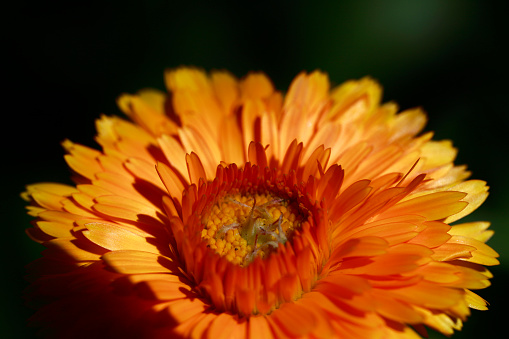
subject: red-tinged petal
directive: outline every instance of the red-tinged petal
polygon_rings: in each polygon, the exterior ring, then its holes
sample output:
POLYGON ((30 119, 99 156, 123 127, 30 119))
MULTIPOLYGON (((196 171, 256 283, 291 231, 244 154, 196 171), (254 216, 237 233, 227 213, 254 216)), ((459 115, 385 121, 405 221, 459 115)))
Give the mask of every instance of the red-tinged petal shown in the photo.
POLYGON ((331 219, 335 220, 339 219, 342 215, 350 210, 355 206, 361 203, 365 199, 372 189, 369 185, 370 184, 369 180, 363 180, 355 183, 350 186, 344 191, 343 191, 335 201, 331 209, 331 219))
POLYGON ((289 146, 287 150, 283 160, 281 164, 281 171, 284 173, 289 173, 291 169, 292 170, 298 169, 297 168, 302 154, 301 154, 303 146, 301 142, 298 144, 296 140, 293 140, 293 141, 289 146))
POLYGON ((235 293, 235 299, 240 313, 246 315, 251 314, 255 308, 255 304, 256 300, 255 291, 247 288, 237 287, 235 293))
POLYGON ((248 157, 250 162, 254 165, 256 165, 262 169, 264 169, 268 165, 266 153, 264 148, 260 143, 256 142, 252 142, 249 144, 248 153, 248 157))
MULTIPOLYGON (((315 199, 319 201, 324 201, 328 204, 333 204, 338 194, 343 182, 344 176, 344 170, 340 166, 334 165, 328 169, 319 181, 316 193, 315 199)), ((341 207, 337 207, 338 209, 341 207)))

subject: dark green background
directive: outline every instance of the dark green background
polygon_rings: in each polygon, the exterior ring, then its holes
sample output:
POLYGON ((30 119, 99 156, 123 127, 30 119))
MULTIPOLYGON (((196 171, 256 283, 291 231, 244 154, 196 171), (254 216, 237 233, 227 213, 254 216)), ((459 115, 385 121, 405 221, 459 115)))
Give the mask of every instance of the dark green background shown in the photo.
POLYGON ((507 21, 508 5, 504 1, 406 0, 383 1, 275 2, 189 2, 153 1, 57 4, 17 2, 3 8, 2 29, 3 62, 2 139, 2 257, 0 336, 8 338, 32 337, 34 332, 24 324, 31 312, 24 307, 20 295, 26 284, 23 279, 24 265, 38 257, 41 247, 31 242, 23 233, 30 223, 19 195, 25 184, 42 181, 69 182, 69 175, 59 143, 66 138, 94 147, 94 121, 100 113, 118 114, 114 99, 122 92, 133 92, 144 87, 163 88, 163 69, 183 65, 195 65, 207 69, 228 69, 239 77, 251 70, 262 70, 270 76, 278 89, 284 90, 299 71, 319 69, 328 72, 333 83, 338 84, 348 79, 370 75, 380 81, 385 88, 384 99, 397 101, 402 109, 421 106, 429 113, 428 130, 436 130, 436 139, 451 138, 459 149, 458 164, 468 163, 474 178, 487 180, 491 187, 489 200, 467 220, 490 220, 496 233, 490 243, 502 256, 502 264, 492 270, 495 275, 492 287, 479 293, 491 302, 491 311, 476 312, 454 338, 498 337, 506 327, 508 301, 509 267, 507 263, 509 232, 506 226, 509 185, 507 177, 508 157, 507 139, 509 122, 508 113, 507 56, 501 52, 508 39, 507 21))

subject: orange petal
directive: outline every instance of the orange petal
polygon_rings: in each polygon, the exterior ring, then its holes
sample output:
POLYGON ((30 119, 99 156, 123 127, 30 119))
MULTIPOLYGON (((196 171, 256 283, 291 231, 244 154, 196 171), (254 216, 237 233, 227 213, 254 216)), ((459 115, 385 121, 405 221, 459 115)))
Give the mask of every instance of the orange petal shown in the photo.
POLYGON ((186 153, 179 142, 174 138, 167 135, 162 135, 158 140, 159 145, 170 165, 176 169, 183 177, 187 176, 186 157, 185 159, 186 153))
POLYGON ((417 312, 408 304, 402 301, 400 301, 391 297, 387 297, 383 291, 377 290, 373 290, 368 297, 372 298, 375 305, 376 311, 383 316, 395 321, 403 323, 417 324, 423 322, 423 317, 417 312))
POLYGON ((67 224, 63 223, 55 222, 42 221, 38 221, 36 226, 46 234, 56 238, 61 238, 72 237, 71 229, 72 230, 73 229, 72 225, 67 224))
POLYGON ((274 338, 273 334, 267 321, 264 316, 250 316, 249 320, 248 339, 269 339, 274 338))
POLYGON ((95 199, 97 203, 94 205, 94 209, 99 212, 114 217, 128 220, 139 221, 145 215, 156 219, 159 217, 157 207, 141 203, 141 202, 124 197, 115 195, 111 195, 109 196, 100 196, 95 199))
POLYGON ((149 92, 141 92, 140 95, 122 95, 117 101, 118 107, 134 121, 155 136, 158 136, 164 134, 174 134, 177 130, 177 124, 168 118, 164 112, 164 106, 165 96, 163 93, 152 90, 149 92))
POLYGON ((256 73, 254 72, 249 74, 240 82, 239 86, 241 90, 241 93, 243 100, 248 99, 257 99, 266 98, 270 96, 274 91, 273 85, 266 75, 262 73, 256 73))
POLYGON ((203 165, 203 168, 208 177, 213 178, 217 167, 221 160, 221 155, 219 147, 215 140, 207 140, 204 134, 200 134, 197 130, 191 127, 185 127, 180 129, 179 130, 179 136, 184 147, 187 153, 191 152, 199 155, 203 165))
POLYGON ((240 164, 244 162, 244 149, 245 149, 243 145, 242 134, 238 125, 237 124, 236 117, 232 115, 224 119, 221 129, 223 136, 219 141, 223 156, 222 160, 223 160, 228 164, 233 163, 240 164))
POLYGON ((188 153, 186 156, 186 162, 187 164, 190 181, 192 183, 198 184, 199 180, 202 178, 207 181, 207 177, 205 173, 205 170, 201 162, 199 157, 193 152, 189 155, 188 153))
POLYGON ((179 199, 181 198, 184 188, 184 184, 174 171, 166 165, 162 163, 158 163, 156 168, 161 180, 166 188, 169 194, 173 197, 179 199))
POLYGON ((216 71, 211 73, 211 79, 214 92, 220 103, 222 110, 228 115, 233 114, 234 105, 239 98, 239 87, 237 81, 234 76, 227 72, 223 71, 216 71))
POLYGON ((436 192, 408 200, 397 204, 384 213, 384 216, 392 216, 406 214, 415 214, 423 216, 427 218, 427 220, 439 220, 455 214, 463 210, 469 203, 460 200, 464 198, 466 194, 462 192, 436 192))
POLYGON ((278 124, 276 115, 273 111, 269 111, 261 117, 261 141, 262 145, 270 145, 267 150, 269 157, 272 157, 276 159, 280 159, 280 142, 278 124))
POLYGON ((173 263, 172 260, 164 256, 149 252, 145 252, 137 250, 116 250, 118 251, 109 252, 102 256, 103 261, 112 269, 116 272, 124 274, 165 273, 171 273, 176 269, 177 264, 173 263))
POLYGON ((214 320, 211 324, 207 333, 208 337, 216 339, 244 338, 247 334, 247 322, 244 320, 240 321, 235 318, 231 315, 226 313, 220 313, 214 320))
POLYGON ((295 303, 284 303, 280 308, 276 310, 271 314, 270 319, 285 333, 289 336, 299 337, 307 335, 314 330, 318 323, 313 310, 307 309, 295 303))

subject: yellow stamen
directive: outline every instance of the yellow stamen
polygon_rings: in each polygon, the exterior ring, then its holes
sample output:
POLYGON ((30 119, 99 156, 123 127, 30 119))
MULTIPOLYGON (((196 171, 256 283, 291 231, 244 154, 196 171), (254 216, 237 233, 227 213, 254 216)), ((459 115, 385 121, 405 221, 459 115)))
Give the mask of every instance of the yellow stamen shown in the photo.
POLYGON ((238 193, 224 197, 211 208, 210 213, 202 218, 203 229, 202 238, 212 250, 223 256, 230 262, 243 266, 247 265, 257 257, 264 258, 277 249, 279 244, 284 244, 291 236, 294 230, 300 227, 303 218, 299 215, 298 208, 289 201, 270 194, 242 194, 238 193))

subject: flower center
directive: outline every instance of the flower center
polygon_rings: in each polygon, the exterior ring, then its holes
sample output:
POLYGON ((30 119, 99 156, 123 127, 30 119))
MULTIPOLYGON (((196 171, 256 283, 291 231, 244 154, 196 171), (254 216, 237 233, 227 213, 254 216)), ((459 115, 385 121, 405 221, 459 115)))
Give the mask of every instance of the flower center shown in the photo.
POLYGON ((296 204, 269 193, 242 194, 238 193, 224 196, 211 208, 210 213, 202 218, 203 229, 201 238, 206 242, 208 247, 212 249, 232 263, 245 266, 252 262, 256 257, 266 258, 269 254, 277 249, 280 243, 284 244, 292 235, 294 230, 300 227, 303 219, 296 204))

